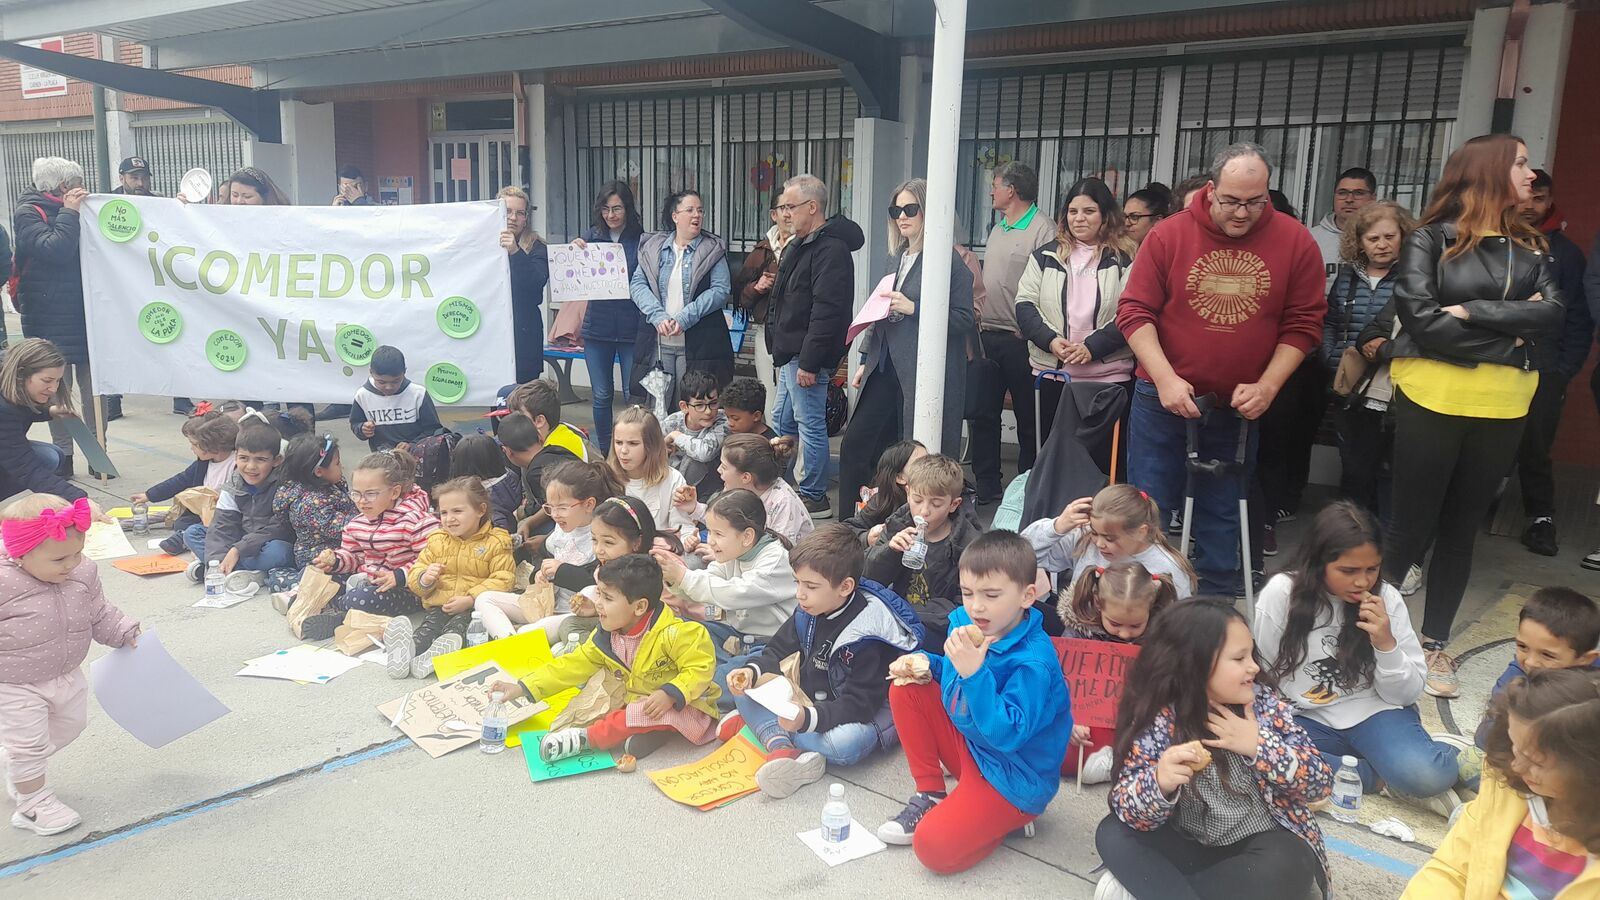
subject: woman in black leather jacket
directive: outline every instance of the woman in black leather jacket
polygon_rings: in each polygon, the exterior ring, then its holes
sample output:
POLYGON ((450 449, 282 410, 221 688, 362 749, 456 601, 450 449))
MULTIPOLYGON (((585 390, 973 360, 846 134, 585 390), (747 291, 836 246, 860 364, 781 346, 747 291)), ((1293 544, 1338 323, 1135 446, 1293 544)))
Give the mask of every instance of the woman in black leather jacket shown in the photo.
POLYGON ((1426 691, 1436 696, 1457 696, 1455 665, 1444 649, 1470 574, 1474 539, 1502 477, 1510 470, 1539 375, 1529 360, 1536 344, 1558 338, 1565 314, 1556 266, 1542 235, 1521 219, 1517 205, 1529 198, 1534 177, 1523 141, 1507 134, 1476 137, 1450 156, 1419 229, 1406 241, 1399 262, 1393 303, 1403 326, 1391 349, 1396 430, 1393 469, 1393 519, 1384 560, 1386 578, 1397 585, 1433 540, 1421 637, 1428 666, 1426 691))

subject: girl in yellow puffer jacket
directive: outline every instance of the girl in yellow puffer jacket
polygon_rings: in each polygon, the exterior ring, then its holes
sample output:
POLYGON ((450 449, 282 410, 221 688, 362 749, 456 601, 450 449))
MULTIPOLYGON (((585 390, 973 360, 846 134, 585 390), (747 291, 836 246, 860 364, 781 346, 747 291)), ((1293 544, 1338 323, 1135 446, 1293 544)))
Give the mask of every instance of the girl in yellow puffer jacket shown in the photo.
POLYGON ((384 643, 389 675, 394 678, 427 677, 434 657, 461 649, 479 593, 509 590, 515 579, 515 563, 510 534, 490 522, 490 504, 486 489, 479 478, 468 476, 450 480, 434 491, 443 530, 433 533, 407 573, 407 580, 423 601, 425 616, 415 630, 407 616, 395 616, 384 629, 384 643))

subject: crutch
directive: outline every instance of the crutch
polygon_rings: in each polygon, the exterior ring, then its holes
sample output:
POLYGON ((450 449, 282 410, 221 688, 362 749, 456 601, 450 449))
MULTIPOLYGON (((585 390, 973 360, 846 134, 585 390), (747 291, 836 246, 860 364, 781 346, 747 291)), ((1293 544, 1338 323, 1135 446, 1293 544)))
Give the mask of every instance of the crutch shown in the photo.
POLYGON ((1186 420, 1186 443, 1184 513, 1179 551, 1187 558, 1190 551, 1190 534, 1193 518, 1196 475, 1219 477, 1231 474, 1237 479, 1243 578, 1247 616, 1253 619, 1254 603, 1254 590, 1251 558, 1248 501, 1249 484, 1246 463, 1249 438, 1255 423, 1239 415, 1239 436, 1234 460, 1201 459, 1199 449, 1199 427, 1218 408, 1218 402, 1214 393, 1192 398, 1201 416, 1186 420))

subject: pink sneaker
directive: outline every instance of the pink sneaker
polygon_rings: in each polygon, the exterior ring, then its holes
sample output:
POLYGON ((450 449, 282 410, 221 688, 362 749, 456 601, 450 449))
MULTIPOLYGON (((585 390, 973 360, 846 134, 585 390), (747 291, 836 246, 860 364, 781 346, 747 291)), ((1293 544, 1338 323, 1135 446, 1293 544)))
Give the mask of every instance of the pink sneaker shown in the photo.
POLYGON ((79 825, 81 821, 79 814, 60 801, 50 789, 46 788, 22 799, 11 818, 11 822, 14 827, 31 831, 40 836, 47 836, 61 833, 79 825))

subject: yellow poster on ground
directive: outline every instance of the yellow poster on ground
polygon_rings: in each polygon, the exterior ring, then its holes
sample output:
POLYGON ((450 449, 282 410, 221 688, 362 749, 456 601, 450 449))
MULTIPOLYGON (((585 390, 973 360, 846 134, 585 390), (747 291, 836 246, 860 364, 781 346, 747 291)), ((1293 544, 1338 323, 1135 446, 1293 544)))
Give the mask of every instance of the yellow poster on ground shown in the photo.
POLYGON ((737 735, 704 758, 678 767, 648 773, 648 777, 670 798, 677 802, 703 809, 713 808, 720 803, 756 790, 755 773, 766 760, 765 756, 742 735, 737 735))

